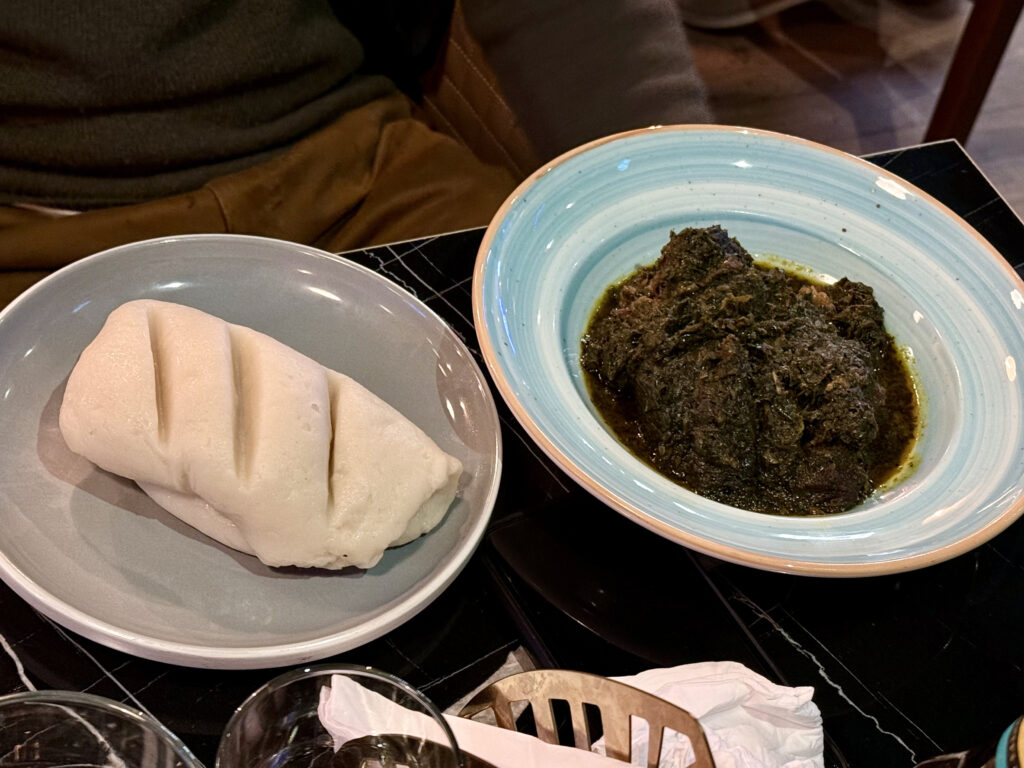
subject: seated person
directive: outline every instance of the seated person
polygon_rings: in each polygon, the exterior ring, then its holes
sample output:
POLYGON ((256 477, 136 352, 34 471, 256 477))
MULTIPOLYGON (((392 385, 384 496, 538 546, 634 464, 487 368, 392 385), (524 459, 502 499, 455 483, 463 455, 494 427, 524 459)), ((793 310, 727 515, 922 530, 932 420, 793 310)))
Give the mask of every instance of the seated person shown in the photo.
MULTIPOLYGON (((431 59, 451 11, 451 0, 374 0, 373 4, 323 0, 170 0, 140 4, 132 0, 7 0, 0 4, 0 307, 47 272, 104 248, 151 237, 198 232, 231 232, 282 238, 337 251, 485 224, 518 180, 504 168, 485 165, 463 145, 413 117, 413 101, 395 83, 413 93, 417 76, 431 59)), ((705 120, 700 84, 690 64, 675 6, 668 0, 463 0, 462 11, 542 159, 603 134, 648 124, 705 120)))

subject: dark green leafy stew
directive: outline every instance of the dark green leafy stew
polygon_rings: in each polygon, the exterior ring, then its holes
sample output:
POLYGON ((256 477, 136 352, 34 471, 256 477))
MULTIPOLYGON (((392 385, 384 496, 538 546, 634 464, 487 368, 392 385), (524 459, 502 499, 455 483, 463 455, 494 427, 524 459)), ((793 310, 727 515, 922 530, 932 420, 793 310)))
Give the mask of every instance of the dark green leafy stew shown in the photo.
POLYGON ((752 511, 788 515, 818 515, 842 512, 858 504, 908 462, 917 430, 919 409, 913 383, 903 359, 883 324, 883 313, 870 287, 845 279, 823 286, 782 270, 755 265, 751 256, 720 227, 672 232, 657 261, 608 289, 595 311, 581 342, 581 360, 591 397, 610 428, 632 452, 671 479, 708 498, 752 511))

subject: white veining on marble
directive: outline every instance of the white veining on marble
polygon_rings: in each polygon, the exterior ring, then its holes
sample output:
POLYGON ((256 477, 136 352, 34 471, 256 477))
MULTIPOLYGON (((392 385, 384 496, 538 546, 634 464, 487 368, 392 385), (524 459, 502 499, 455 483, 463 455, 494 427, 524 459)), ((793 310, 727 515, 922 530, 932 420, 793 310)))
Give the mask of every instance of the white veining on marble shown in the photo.
POLYGON ((72 645, 83 654, 105 675, 121 690, 137 709, 141 710, 154 719, 158 719, 137 699, 137 697, 131 692, 71 635, 64 631, 64 629, 44 615, 39 614, 46 622, 50 624, 61 637, 72 645))
POLYGON ((78 713, 66 707, 62 707, 67 713, 71 717, 79 721, 84 728, 95 738, 97 744, 101 745, 106 753, 107 762, 105 768, 127 768, 126 763, 113 747, 104 735, 97 730, 97 728, 78 713))
POLYGON ((420 299, 420 296, 417 294, 412 286, 398 274, 388 267, 383 267, 379 273, 380 274, 399 286, 406 292, 414 296, 415 298, 420 299))
MULTIPOLYGON (((375 271, 381 271, 384 267, 388 260, 374 251, 366 251, 365 255, 376 263, 376 267, 369 267, 375 271)), ((392 251, 392 258, 394 255, 392 251)))
MULTIPOLYGON (((472 319, 468 317, 462 312, 443 295, 449 288, 437 291, 421 276, 417 270, 413 269, 404 261, 403 257, 418 254, 425 258, 428 264, 436 270, 439 274, 444 275, 434 264, 429 255, 425 253, 422 246, 428 243, 424 243, 403 254, 396 253, 396 260, 412 274, 414 278, 428 290, 432 296, 438 298, 446 304, 449 308, 472 328, 473 324, 472 319)), ((410 288, 410 293, 418 294, 410 288)), ((461 338, 463 334, 458 334, 461 338)), ((451 329, 457 333, 454 328, 451 329)))
POLYGON ((407 292, 418 298, 419 298, 412 286, 405 281, 400 275, 395 274, 390 265, 396 262, 407 269, 399 254, 392 249, 389 248, 393 256, 393 258, 382 264, 380 269, 380 273, 392 281, 397 284, 407 292))
MULTIPOLYGON (((96 740, 98 744, 102 745, 107 754, 107 768, 126 768, 124 761, 116 752, 105 737, 89 722, 72 710, 62 706, 69 716, 79 721, 83 726, 96 740)), ((0 645, 14 663, 18 675, 23 685, 30 691, 37 691, 36 687, 27 676, 20 658, 4 636, 0 633, 0 645)))
POLYGON ((824 666, 811 651, 807 649, 794 638, 765 611, 743 594, 736 597, 753 610, 757 615, 765 620, 799 653, 807 658, 817 667, 820 677, 845 701, 858 713, 872 722, 880 733, 891 737, 908 752, 913 763, 918 762, 915 751, 896 734, 882 727, 880 721, 874 716, 869 714, 856 704, 853 700, 843 689, 841 685, 831 679, 824 666))
POLYGON ((4 636, 0 633, 0 645, 14 663, 16 671, 23 685, 30 691, 35 691, 36 687, 26 675, 22 662, 12 646, 8 642, 4 636))
POLYGON ((152 678, 147 683, 136 690, 136 694, 139 694, 146 690, 163 678, 166 677, 170 670, 166 670, 152 678))

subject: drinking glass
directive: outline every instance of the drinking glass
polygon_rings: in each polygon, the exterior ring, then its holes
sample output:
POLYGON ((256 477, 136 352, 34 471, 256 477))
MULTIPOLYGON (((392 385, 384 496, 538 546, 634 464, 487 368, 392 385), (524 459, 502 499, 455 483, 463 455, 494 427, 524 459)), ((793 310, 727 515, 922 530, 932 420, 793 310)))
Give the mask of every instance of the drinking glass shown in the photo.
POLYGON ((67 691, 31 691, 0 697, 0 768, 56 768, 61 765, 79 768, 204 768, 179 738, 149 715, 114 701, 90 694, 67 691))
POLYGON ((461 768, 463 759, 453 734, 442 714, 427 697, 399 678, 373 668, 350 665, 325 665, 300 668, 276 678, 254 692, 233 714, 220 740, 215 768, 359 768, 366 767, 461 768), (323 725, 318 710, 322 696, 345 696, 342 729, 333 735, 323 725))

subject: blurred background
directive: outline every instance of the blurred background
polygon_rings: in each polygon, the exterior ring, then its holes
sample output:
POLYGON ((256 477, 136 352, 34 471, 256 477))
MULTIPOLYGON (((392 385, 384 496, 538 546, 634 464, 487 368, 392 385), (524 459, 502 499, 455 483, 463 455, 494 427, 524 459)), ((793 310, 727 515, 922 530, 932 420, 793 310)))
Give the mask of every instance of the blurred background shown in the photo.
MULTIPOLYGON (((921 143, 957 44, 973 4, 964 0, 807 0, 743 26, 721 29, 685 27, 694 62, 705 84, 712 112, 719 122, 781 131, 821 142, 858 155, 921 143)), ((1018 22, 965 148, 1018 214, 1024 213, 1024 23, 1018 22)), ((715 0, 683 2, 683 13, 697 23, 706 23, 700 12, 716 5, 715 0)))

